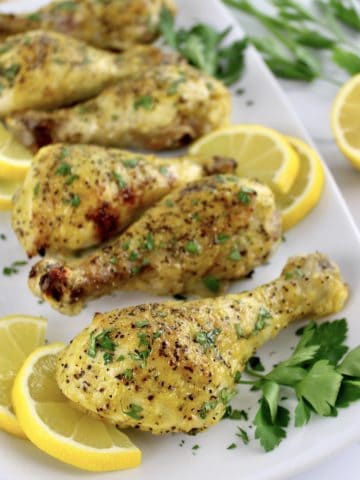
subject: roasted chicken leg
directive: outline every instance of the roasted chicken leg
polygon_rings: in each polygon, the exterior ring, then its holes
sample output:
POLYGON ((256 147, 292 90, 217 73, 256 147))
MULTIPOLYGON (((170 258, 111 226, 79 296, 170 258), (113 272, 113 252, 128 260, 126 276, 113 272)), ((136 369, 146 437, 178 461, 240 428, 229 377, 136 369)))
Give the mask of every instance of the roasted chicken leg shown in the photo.
POLYGON ((29 284, 33 293, 46 300, 56 309, 68 314, 75 314, 80 311, 85 301, 117 290, 140 290, 160 294, 173 294, 187 292, 199 292, 200 285, 207 294, 220 292, 220 281, 237 279, 246 275, 256 266, 265 261, 279 241, 281 233, 280 219, 271 190, 258 182, 231 176, 219 175, 198 180, 176 190, 168 195, 158 204, 146 211, 142 217, 111 243, 83 258, 67 262, 47 258, 37 263, 30 272, 29 284))
POLYGON ((27 34, 20 34, 10 38, 0 46, 0 116, 32 108, 45 110, 71 104, 76 101, 87 99, 97 94, 106 86, 115 81, 130 75, 138 74, 159 65, 178 61, 177 55, 163 52, 156 47, 148 46, 142 46, 134 47, 121 54, 114 54, 92 48, 82 42, 54 32, 35 31, 27 34))
POLYGON ((43 147, 34 158, 31 167, 22 186, 14 197, 12 213, 12 225, 19 240, 29 257, 47 252, 66 254, 89 247, 95 246, 117 234, 138 217, 142 210, 150 206, 181 184, 198 179, 206 175, 221 173, 233 173, 237 163, 230 159, 216 157, 212 160, 201 163, 199 159, 187 157, 167 159, 90 145, 58 145, 43 147))
POLYGON ((23 144, 35 150, 50 143, 91 143, 105 146, 145 148, 155 150, 162 150, 180 147, 218 127, 228 123, 230 111, 230 96, 226 88, 217 80, 208 76, 186 64, 181 65, 163 65, 136 76, 126 78, 107 88, 95 98, 72 107, 49 112, 29 111, 6 118, 6 124, 23 144))
POLYGON ((39 29, 55 31, 78 38, 98 47, 119 50, 138 43, 148 43, 154 40, 158 34, 158 29, 161 11, 165 7, 173 13, 175 10, 173 0, 74 0, 68 1, 56 0, 33 13, 20 15, 8 14, 0 14, 0 35, 7 35, 39 29))
POLYGON ((218 422, 223 416, 226 403, 235 390, 234 377, 236 372, 241 371, 254 350, 274 336, 291 322, 309 316, 324 316, 342 309, 349 291, 341 278, 338 268, 322 254, 291 258, 279 278, 250 292, 184 303, 174 302, 129 307, 103 314, 96 314, 90 326, 81 332, 60 355, 57 367, 57 381, 64 394, 81 407, 124 428, 133 427, 158 434, 169 432, 191 432, 203 430, 218 422))

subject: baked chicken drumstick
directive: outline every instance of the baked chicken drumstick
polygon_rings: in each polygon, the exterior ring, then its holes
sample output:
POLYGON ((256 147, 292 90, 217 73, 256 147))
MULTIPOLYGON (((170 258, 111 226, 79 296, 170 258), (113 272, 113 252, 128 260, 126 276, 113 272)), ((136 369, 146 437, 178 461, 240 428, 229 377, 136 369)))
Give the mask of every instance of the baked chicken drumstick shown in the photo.
POLYGON ((158 434, 169 432, 193 432, 205 429, 219 421, 224 414, 226 402, 233 395, 235 373, 242 370, 255 349, 277 334, 291 322, 309 315, 318 317, 336 312, 344 306, 348 292, 337 267, 322 254, 290 258, 279 278, 250 292, 182 303, 176 302, 142 305, 96 314, 90 326, 81 332, 60 355, 57 366, 57 381, 64 394, 81 407, 123 428, 132 427, 158 434))
POLYGON ((178 61, 177 55, 164 52, 154 46, 138 46, 130 49, 121 54, 115 54, 93 48, 80 41, 58 33, 41 31, 35 31, 25 34, 20 34, 12 37, 0 46, 0 116, 8 115, 18 111, 30 109, 40 109, 45 110, 68 105, 81 100, 87 99, 99 93, 105 87, 111 83, 127 76, 140 73, 159 65, 178 61))
POLYGON ((73 107, 56 110, 52 112, 43 112, 31 110, 6 118, 6 124, 21 142, 34 150, 51 143, 89 143, 112 147, 131 148, 143 148, 153 150, 162 150, 180 147, 218 127, 228 123, 230 112, 230 98, 229 93, 222 83, 186 64, 174 64, 160 66, 134 76, 126 78, 107 88, 96 97, 73 107))
POLYGON ((7 35, 39 29, 55 31, 72 36, 98 47, 117 50, 127 48, 134 44, 149 43, 157 37, 161 11, 164 7, 174 13, 175 10, 173 0, 73 0, 69 1, 55 0, 48 5, 30 14, 0 14, 0 35, 7 35))
POLYGON ((29 285, 34 294, 46 300, 55 308, 66 314, 77 314, 88 299, 110 293, 116 290, 141 290, 156 294, 199 293, 200 285, 204 293, 219 292, 221 281, 241 278, 246 275, 256 266, 264 262, 278 243, 281 235, 280 216, 275 206, 274 196, 269 188, 257 182, 232 176, 217 175, 195 181, 170 193, 158 204, 146 211, 142 217, 111 243, 82 258, 66 262, 48 257, 34 265, 30 273, 29 285))
POLYGON ((13 199, 12 224, 17 237, 29 257, 39 254, 52 253, 69 254, 98 244, 113 237, 135 220, 144 209, 152 205, 178 186, 211 174, 235 172, 236 162, 230 159, 216 157, 212 160, 200 163, 199 159, 187 157, 166 159, 148 155, 90 145, 68 145, 58 144, 42 148, 34 158, 30 169, 23 184, 13 199))

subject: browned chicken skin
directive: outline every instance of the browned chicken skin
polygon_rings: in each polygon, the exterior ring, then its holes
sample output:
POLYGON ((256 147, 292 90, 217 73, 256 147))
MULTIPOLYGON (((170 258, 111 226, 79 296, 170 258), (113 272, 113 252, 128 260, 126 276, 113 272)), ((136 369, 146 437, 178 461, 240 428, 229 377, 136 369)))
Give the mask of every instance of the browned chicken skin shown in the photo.
POLYGON ((6 118, 7 126, 23 144, 34 150, 51 143, 89 143, 112 147, 163 150, 181 147, 195 139, 229 122, 230 108, 230 96, 228 90, 217 80, 208 76, 186 64, 162 65, 132 77, 128 77, 107 88, 95 98, 70 108, 59 109, 52 112, 43 112, 31 110, 6 118))
POLYGON ((159 31, 158 27, 162 8, 166 8, 174 13, 175 9, 173 0, 66 0, 54 0, 48 5, 34 12, 26 14, 0 14, 0 35, 4 36, 39 29, 55 31, 78 38, 100 48, 107 48, 116 50, 123 49, 135 44, 149 43, 157 37, 159 31))
POLYGON ((216 157, 212 160, 202 162, 197 158, 185 157, 168 159, 91 145, 70 145, 58 144, 45 147, 40 150, 33 160, 24 182, 14 197, 12 213, 12 224, 17 237, 30 258, 38 253, 70 254, 76 251, 95 246, 115 236, 138 217, 142 211, 152 205, 178 186, 214 173, 234 173, 237 163, 230 159, 216 157))
POLYGON ((258 347, 277 334, 291 322, 311 315, 317 317, 331 314, 343 308, 348 292, 337 267, 325 255, 319 254, 291 258, 278 279, 249 292, 188 302, 170 302, 129 307, 102 314, 96 314, 90 326, 81 332, 60 355, 57 367, 57 381, 63 393, 81 407, 124 428, 133 427, 157 434, 169 432, 191 432, 203 430, 216 423, 223 417, 226 405, 235 391, 234 374, 242 371, 247 361, 258 347))
POLYGON ((208 294, 221 292, 221 282, 240 278, 248 274, 252 269, 266 260, 279 241, 281 234, 280 219, 271 190, 258 182, 231 176, 219 175, 198 180, 176 190, 168 195, 158 204, 146 211, 142 217, 111 243, 82 258, 67 262, 47 258, 35 264, 30 274, 29 285, 33 293, 46 300, 55 308, 66 314, 77 314, 88 299, 110 293, 115 290, 138 290, 161 294, 172 294, 190 292, 208 294))

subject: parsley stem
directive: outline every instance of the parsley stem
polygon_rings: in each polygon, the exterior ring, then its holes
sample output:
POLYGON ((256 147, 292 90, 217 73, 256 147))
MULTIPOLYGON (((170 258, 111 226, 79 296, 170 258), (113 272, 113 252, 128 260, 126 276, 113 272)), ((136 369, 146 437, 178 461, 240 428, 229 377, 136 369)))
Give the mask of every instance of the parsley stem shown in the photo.
POLYGON ((263 375, 253 370, 248 367, 245 368, 245 373, 247 373, 247 374, 258 378, 262 378, 261 379, 265 377, 265 375, 263 375))
POLYGON ((239 384, 248 385, 252 385, 257 382, 253 381, 246 381, 240 380, 235 383, 239 384))

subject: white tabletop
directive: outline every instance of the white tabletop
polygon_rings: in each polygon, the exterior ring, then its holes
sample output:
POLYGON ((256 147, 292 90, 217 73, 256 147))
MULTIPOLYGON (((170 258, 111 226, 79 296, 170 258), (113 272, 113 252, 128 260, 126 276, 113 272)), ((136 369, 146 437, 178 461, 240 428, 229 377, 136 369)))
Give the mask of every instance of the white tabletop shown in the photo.
MULTIPOLYGON (((280 81, 293 107, 309 132, 323 158, 329 167, 348 205, 357 226, 360 231, 360 171, 355 169, 344 157, 335 144, 330 126, 330 117, 331 105, 338 88, 324 81, 318 81, 310 85, 302 82, 280 81)), ((337 455, 331 458, 302 474, 292 478, 291 480, 353 480, 360 477, 360 442, 348 447, 337 455)))

